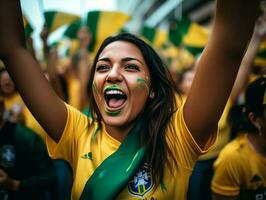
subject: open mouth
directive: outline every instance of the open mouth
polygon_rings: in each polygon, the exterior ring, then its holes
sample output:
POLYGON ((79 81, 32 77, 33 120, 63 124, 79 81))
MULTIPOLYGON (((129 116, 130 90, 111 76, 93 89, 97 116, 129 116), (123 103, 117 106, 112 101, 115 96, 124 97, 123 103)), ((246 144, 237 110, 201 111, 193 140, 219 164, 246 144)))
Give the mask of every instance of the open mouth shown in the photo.
POLYGON ((121 108, 124 104, 126 102, 127 98, 126 94, 121 90, 119 89, 107 89, 106 91, 105 89, 104 96, 105 100, 108 107, 108 109, 112 110, 116 110, 121 108))

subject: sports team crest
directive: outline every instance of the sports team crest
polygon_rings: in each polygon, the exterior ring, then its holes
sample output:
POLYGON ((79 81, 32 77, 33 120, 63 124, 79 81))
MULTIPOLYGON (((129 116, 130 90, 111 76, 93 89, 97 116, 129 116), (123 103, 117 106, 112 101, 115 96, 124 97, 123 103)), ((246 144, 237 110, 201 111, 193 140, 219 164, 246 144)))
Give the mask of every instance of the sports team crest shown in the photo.
POLYGON ((15 154, 15 150, 14 146, 10 145, 5 145, 1 148, 0 149, 0 165, 6 168, 14 167, 16 158, 15 154))
POLYGON ((151 168, 146 164, 145 164, 141 166, 139 170, 134 177, 128 184, 128 190, 129 194, 134 195, 132 196, 142 197, 149 192, 153 188, 154 184, 151 174, 151 168))

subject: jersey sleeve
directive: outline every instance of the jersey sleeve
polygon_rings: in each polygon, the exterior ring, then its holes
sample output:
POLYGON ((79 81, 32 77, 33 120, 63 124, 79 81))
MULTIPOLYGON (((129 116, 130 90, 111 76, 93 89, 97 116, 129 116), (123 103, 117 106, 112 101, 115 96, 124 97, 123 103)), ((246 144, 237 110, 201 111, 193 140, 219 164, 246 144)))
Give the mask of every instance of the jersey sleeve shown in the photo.
POLYGON ((88 129, 91 122, 91 120, 85 115, 75 108, 67 104, 65 104, 67 109, 67 119, 65 127, 61 138, 59 142, 58 143, 54 142, 47 134, 46 141, 46 143, 49 154, 53 159, 63 159, 69 162, 69 163, 73 163, 74 155, 74 151, 75 153, 78 149, 78 140, 82 134, 86 132, 86 129, 88 129))
POLYGON ((167 134, 167 141, 178 162, 178 164, 182 165, 183 167, 192 170, 193 167, 196 161, 200 155, 208 151, 209 148, 214 144, 216 137, 216 132, 213 134, 211 136, 203 149, 201 149, 194 139, 187 126, 184 119, 183 108, 184 108, 184 104, 182 104, 182 105, 174 114, 171 120, 167 134))

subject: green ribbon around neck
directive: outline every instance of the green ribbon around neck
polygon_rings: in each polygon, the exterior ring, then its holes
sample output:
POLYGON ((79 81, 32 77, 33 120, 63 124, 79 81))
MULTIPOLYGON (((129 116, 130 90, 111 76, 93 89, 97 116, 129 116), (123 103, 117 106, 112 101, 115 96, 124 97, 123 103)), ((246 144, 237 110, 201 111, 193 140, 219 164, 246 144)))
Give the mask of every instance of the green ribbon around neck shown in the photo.
POLYGON ((124 189, 126 185, 129 181, 135 174, 143 162, 145 152, 145 148, 143 146, 141 147, 140 137, 142 124, 139 120, 131 130, 128 135, 120 146, 117 151, 104 160, 97 168, 92 175, 88 180, 81 195, 80 200, 108 200, 113 199, 124 189))

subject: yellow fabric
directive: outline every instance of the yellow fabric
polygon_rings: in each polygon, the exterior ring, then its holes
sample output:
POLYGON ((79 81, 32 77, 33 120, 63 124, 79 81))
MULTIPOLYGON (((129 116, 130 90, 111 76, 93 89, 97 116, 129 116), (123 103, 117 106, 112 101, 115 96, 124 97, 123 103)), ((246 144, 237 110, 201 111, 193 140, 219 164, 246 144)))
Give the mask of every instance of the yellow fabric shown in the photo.
MULTIPOLYGON (((65 128, 61 139, 57 145, 49 136, 46 141, 49 153, 52 158, 59 158, 67 160, 72 167, 74 174, 74 179, 72 191, 72 200, 78 200, 87 180, 104 159, 118 149, 120 142, 112 138, 106 131, 103 124, 103 129, 97 132, 97 124, 93 124, 91 120, 80 112, 67 104, 68 117, 65 128)), ((166 131, 167 141, 174 154, 178 164, 178 166, 173 168, 173 174, 170 174, 169 169, 165 167, 164 187, 158 187, 156 191, 153 191, 154 187, 152 187, 147 190, 142 198, 149 199, 176 199, 181 200, 186 199, 187 186, 189 177, 192 171, 192 168, 200 154, 204 153, 214 142, 215 136, 211 137, 204 150, 201 150, 192 137, 185 124, 183 117, 183 107, 181 107, 174 115, 166 131)), ((140 198, 132 195, 129 191, 129 187, 125 187, 125 188, 116 199, 140 199, 140 198)), ((128 183, 132 183, 133 180, 128 183)))
POLYGON ((14 93, 12 96, 8 97, 6 97, 4 101, 6 111, 7 110, 12 110, 14 105, 19 105, 23 110, 25 106, 23 101, 21 97, 18 93, 14 93))
POLYGON ((119 31, 131 17, 126 14, 121 12, 104 12, 104 11, 100 13, 100 15, 97 26, 97 39, 96 44, 94 50, 96 52, 102 43, 104 39, 105 39, 109 36, 119 31))
POLYGON ((250 144, 247 138, 247 134, 240 136, 231 142, 221 151, 219 156, 214 165, 214 176, 212 182, 212 191, 218 194, 226 196, 234 196, 241 195, 239 190, 255 190, 261 188, 266 187, 266 158, 257 153, 250 144), (257 177, 257 180, 254 178, 257 177))
POLYGON ((19 105, 21 108, 21 112, 24 118, 25 122, 25 126, 26 126, 31 129, 43 139, 43 141, 45 141, 46 133, 35 119, 28 109, 25 105, 21 97, 18 93, 15 93, 15 94, 8 98, 5 98, 5 108, 8 110, 12 110, 14 105, 19 105))
POLYGON ((25 118, 25 126, 26 126, 31 129, 43 139, 43 141, 45 141, 46 133, 44 130, 37 121, 28 109, 29 108, 25 108, 24 112, 25 118))
POLYGON ((227 123, 227 119, 232 103, 230 99, 229 99, 226 105, 222 115, 218 123, 218 131, 217 138, 214 144, 207 153, 201 156, 200 156, 199 160, 207 160, 212 159, 217 157, 219 153, 222 149, 230 140, 230 134, 231 128, 228 122, 227 123))
POLYGON ((192 23, 189 28, 188 32, 184 37, 183 41, 185 45, 196 47, 203 47, 207 44, 208 36, 208 31, 206 29, 199 25, 195 23, 192 23))
POLYGON ((51 32, 55 31, 57 28, 65 24, 70 24, 75 21, 79 19, 80 17, 76 15, 71 14, 62 12, 57 12, 55 15, 55 16, 53 20, 52 27, 51 25, 50 32, 51 32))

